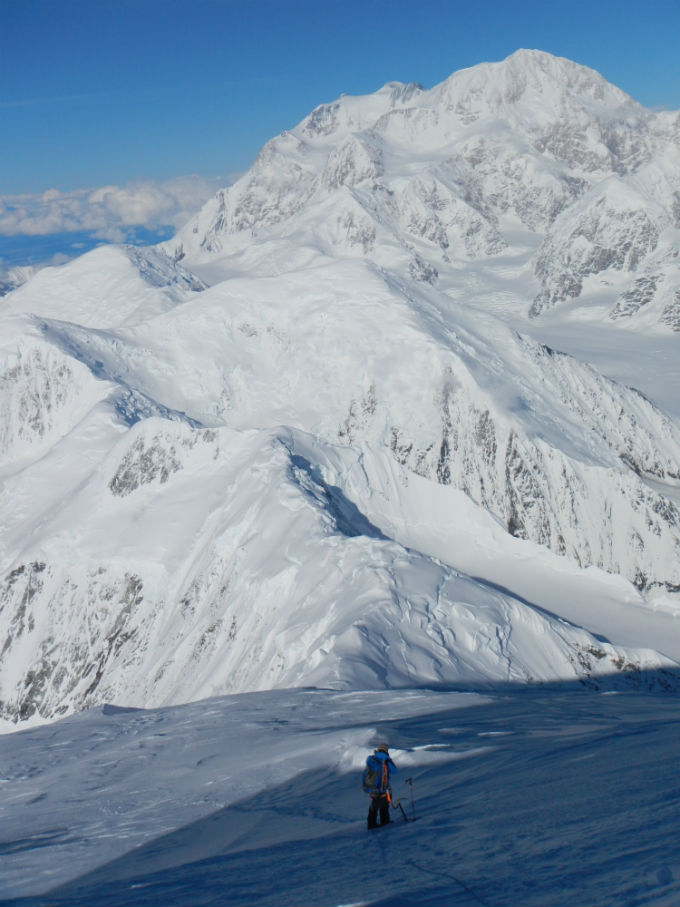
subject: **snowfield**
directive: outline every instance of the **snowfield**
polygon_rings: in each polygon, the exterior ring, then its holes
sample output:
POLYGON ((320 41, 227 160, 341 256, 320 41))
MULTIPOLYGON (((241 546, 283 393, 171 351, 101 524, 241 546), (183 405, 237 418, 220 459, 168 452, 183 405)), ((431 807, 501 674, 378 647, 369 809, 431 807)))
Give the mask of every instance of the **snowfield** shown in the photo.
POLYGON ((1 738, 0 779, 3 785, 0 897, 3 905, 303 905, 543 905, 680 904, 680 861, 671 843, 677 834, 679 721, 674 697, 587 692, 567 686, 550 689, 508 687, 492 693, 283 691, 238 695, 154 711, 99 708, 41 727, 1 738), (398 809, 392 812, 394 826, 367 833, 361 774, 366 755, 385 737, 398 768, 392 790, 412 818, 412 790, 417 821, 405 824, 398 809))

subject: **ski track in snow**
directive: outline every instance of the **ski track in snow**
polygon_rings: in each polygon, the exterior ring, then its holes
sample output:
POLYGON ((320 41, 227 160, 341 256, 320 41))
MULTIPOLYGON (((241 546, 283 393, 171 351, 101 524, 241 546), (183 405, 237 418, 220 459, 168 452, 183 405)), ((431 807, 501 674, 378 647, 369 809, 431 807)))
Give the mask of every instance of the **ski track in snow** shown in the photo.
POLYGON ((680 859, 675 850, 679 786, 676 767, 680 730, 675 697, 586 692, 566 686, 549 690, 512 688, 489 694, 408 692, 344 693, 302 690, 240 695, 154 711, 101 708, 45 726, 0 738, 0 780, 3 790, 0 849, 0 904, 8 905, 262 905, 467 905, 680 904, 680 859), (377 741, 387 737, 398 769, 392 789, 412 816, 407 777, 412 777, 417 822, 405 825, 395 809, 393 826, 369 834, 365 827, 366 798, 360 790, 362 763, 377 741))

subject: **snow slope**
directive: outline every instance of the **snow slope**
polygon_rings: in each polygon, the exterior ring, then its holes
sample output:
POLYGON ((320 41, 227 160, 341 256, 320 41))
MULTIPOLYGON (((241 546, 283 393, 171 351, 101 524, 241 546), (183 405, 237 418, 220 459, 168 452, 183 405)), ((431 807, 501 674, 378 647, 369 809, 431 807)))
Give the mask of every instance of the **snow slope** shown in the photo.
POLYGON ((590 70, 539 52, 521 51, 504 61, 460 72, 430 91, 392 83, 367 98, 342 97, 267 144, 247 175, 215 197, 173 241, 157 248, 102 247, 58 269, 45 269, 3 299, 0 309, 0 627, 0 716, 12 721, 47 719, 108 701, 145 708, 227 693, 311 685, 355 689, 570 679, 647 688, 677 684, 680 571, 680 428, 677 411, 658 406, 678 397, 677 338, 656 294, 673 286, 677 211, 676 120, 645 110, 590 70), (628 386, 637 375, 645 378, 644 394, 628 386), (635 306, 633 286, 650 298, 635 306), (656 344, 677 367, 669 372, 656 344))
POLYGON ((0 777, 3 784, 0 891, 2 905, 240 905, 442 905, 680 904, 680 865, 671 843, 677 834, 676 768, 679 727, 674 697, 592 693, 567 687, 541 691, 509 688, 492 693, 278 691, 229 697, 149 712, 102 707, 46 726, 0 738, 0 777), (411 791, 418 821, 406 825, 396 810, 392 827, 367 833, 360 771, 367 754, 386 737, 398 769, 392 789, 412 817, 411 791))
MULTIPOLYGON (((644 632, 614 645, 482 580, 473 580, 427 555, 393 541, 363 515, 338 486, 325 481, 318 465, 322 451, 291 431, 288 435, 178 428, 172 434, 163 420, 147 419, 123 437, 109 458, 52 513, 53 502, 40 498, 38 512, 27 512, 27 523, 41 525, 31 541, 33 549, 50 551, 49 560, 30 560, 9 575, 2 602, 10 616, 0 676, 6 689, 23 676, 18 699, 7 703, 6 718, 17 708, 21 718, 79 709, 94 701, 158 704, 203 698, 219 692, 310 685, 365 689, 459 683, 580 677, 593 682, 608 674, 620 674, 622 685, 674 684, 671 668, 680 655, 673 641, 652 638, 662 655, 651 650, 644 632), (40 653, 37 664, 26 657, 33 646, 40 653)), ((363 466, 376 472, 392 461, 372 463, 367 452, 363 466)), ((26 543, 19 526, 16 547, 26 543)), ((468 503, 472 519, 480 519, 468 503)))

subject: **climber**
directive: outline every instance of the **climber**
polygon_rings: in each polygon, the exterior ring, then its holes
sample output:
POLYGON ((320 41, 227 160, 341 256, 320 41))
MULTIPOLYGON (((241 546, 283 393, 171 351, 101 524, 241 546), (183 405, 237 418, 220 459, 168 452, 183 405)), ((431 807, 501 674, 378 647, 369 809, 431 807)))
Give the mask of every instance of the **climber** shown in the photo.
POLYGON ((369 830, 378 827, 377 817, 380 816, 380 826, 390 823, 389 810, 391 799, 390 776, 398 771, 389 754, 388 744, 382 741, 374 752, 366 758, 366 768, 363 774, 363 790, 371 797, 367 820, 369 830))

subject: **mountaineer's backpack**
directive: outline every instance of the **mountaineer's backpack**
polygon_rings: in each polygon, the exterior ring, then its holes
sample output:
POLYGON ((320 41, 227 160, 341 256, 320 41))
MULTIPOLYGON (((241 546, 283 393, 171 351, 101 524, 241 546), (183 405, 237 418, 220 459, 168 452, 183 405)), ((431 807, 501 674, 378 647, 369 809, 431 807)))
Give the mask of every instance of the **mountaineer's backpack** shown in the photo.
POLYGON ((369 755, 366 760, 366 767, 363 774, 363 790, 368 793, 383 793, 389 788, 389 773, 386 759, 377 758, 376 755, 369 755))

